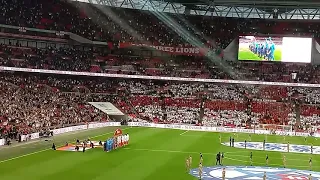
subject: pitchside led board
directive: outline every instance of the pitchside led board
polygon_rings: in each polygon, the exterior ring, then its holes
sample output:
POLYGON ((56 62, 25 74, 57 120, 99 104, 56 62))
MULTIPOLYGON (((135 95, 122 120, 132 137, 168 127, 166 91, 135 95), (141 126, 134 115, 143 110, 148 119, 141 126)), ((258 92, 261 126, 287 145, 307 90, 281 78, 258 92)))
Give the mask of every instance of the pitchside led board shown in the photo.
POLYGON ((280 37, 270 36, 272 37, 267 36, 263 37, 264 36, 239 36, 239 40, 238 59, 240 60, 263 61, 272 61, 289 62, 310 63, 311 61, 312 38, 290 37, 280 37))

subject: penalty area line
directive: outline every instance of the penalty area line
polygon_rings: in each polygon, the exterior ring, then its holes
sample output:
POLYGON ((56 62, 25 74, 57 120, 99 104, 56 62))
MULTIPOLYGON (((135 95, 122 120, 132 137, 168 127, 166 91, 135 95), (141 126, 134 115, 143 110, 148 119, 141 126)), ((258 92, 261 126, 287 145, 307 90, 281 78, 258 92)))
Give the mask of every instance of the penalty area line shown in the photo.
POLYGON ((188 132, 190 131, 187 130, 179 134, 181 136, 187 133, 188 132))
MULTIPOLYGON (((50 150, 52 149, 50 148, 46 148, 48 149, 45 149, 37 151, 30 153, 29 153, 15 157, 7 159, 0 161, 0 164, 3 163, 13 160, 22 158, 28 156, 36 154, 50 150)), ((98 135, 90 137, 88 138, 95 138, 110 134, 112 134, 115 132, 107 132, 109 133, 105 133, 98 135)), ((129 128, 125 128, 121 130, 126 130, 132 128, 130 127, 129 128)))

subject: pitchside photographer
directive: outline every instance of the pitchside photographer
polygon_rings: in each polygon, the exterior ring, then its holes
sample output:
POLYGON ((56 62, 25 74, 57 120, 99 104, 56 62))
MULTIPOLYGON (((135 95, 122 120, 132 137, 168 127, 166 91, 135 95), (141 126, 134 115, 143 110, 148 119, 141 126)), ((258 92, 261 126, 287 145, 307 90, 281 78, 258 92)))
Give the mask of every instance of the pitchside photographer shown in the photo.
POLYGON ((121 123, 121 125, 128 125, 128 121, 126 120, 122 120, 121 123))
POLYGON ((53 131, 51 131, 48 129, 44 130, 41 130, 39 134, 40 139, 41 138, 46 138, 54 136, 53 135, 53 131))

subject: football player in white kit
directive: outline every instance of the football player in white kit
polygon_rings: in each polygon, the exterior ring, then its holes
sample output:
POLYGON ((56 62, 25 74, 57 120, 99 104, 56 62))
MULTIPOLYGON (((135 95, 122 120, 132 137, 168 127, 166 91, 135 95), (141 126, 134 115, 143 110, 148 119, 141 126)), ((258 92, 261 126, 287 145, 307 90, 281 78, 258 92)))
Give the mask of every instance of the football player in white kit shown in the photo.
POLYGON ((130 135, 126 134, 126 145, 128 145, 129 141, 129 136, 130 135))
POLYGON ((117 137, 117 146, 120 147, 121 141, 121 135, 117 137))

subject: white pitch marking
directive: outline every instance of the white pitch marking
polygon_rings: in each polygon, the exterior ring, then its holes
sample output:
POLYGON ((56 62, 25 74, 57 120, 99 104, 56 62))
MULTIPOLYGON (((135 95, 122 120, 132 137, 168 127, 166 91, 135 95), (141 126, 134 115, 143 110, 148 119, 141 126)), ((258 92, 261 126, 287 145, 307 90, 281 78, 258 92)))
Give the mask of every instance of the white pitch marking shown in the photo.
MULTIPOLYGON (((51 148, 47 148, 49 149, 45 149, 38 151, 26 154, 19 156, 4 160, 0 161, 0 164, 6 162, 17 159, 28 156, 40 153, 46 151, 51 150, 51 148)), ((95 138, 110 134, 115 133, 113 132, 109 132, 107 133, 101 134, 96 136, 90 137, 88 138, 95 138)), ((122 129, 123 130, 129 129, 132 127, 128 128, 122 129)))
MULTIPOLYGON (((174 153, 179 153, 194 154, 200 154, 199 152, 192 152, 182 151, 168 150, 164 150, 148 149, 141 149, 127 148, 123 148, 127 150, 143 151, 157 152, 161 152, 174 153)), ((202 153, 202 154, 215 155, 215 153, 202 153)))
POLYGON ((187 130, 183 132, 180 134, 180 136, 185 134, 190 131, 187 130))

